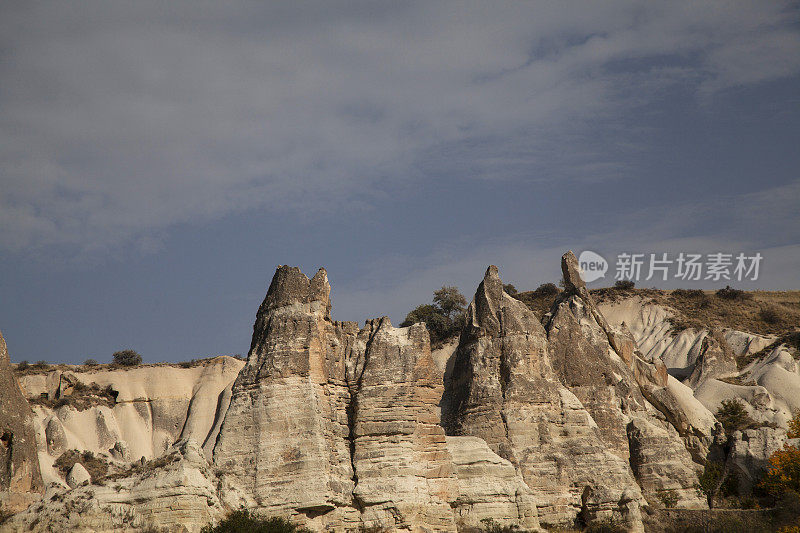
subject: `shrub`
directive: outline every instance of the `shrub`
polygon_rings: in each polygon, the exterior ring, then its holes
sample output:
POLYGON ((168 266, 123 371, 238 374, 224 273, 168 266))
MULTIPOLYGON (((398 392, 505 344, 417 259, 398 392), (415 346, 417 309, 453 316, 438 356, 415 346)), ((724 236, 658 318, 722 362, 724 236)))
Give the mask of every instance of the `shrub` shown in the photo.
POLYGON ((755 426, 756 422, 752 419, 745 409, 741 401, 737 399, 731 400, 724 400, 721 406, 717 411, 716 415, 717 420, 722 424, 725 430, 726 434, 730 436, 734 431, 746 429, 755 426))
POLYGON ((288 520, 280 517, 264 518, 260 518, 253 515, 247 510, 243 509, 233 512, 216 526, 207 525, 202 529, 202 533, 305 533, 309 531, 294 524, 288 520))
POLYGON ((32 366, 37 369, 45 369, 49 367, 49 363, 47 361, 43 360, 39 360, 32 366))
POLYGON ((759 312, 759 316, 762 320, 768 324, 776 324, 781 322, 782 318, 779 312, 775 308, 770 306, 762 308, 759 312))
POLYGON ((620 290, 631 290, 635 288, 635 282, 631 280, 619 280, 614 283, 614 288, 620 290))
POLYGON ((729 285, 724 288, 716 291, 716 296, 723 299, 734 300, 739 300, 750 299, 753 297, 741 290, 732 288, 729 285))
POLYGON ((67 475, 75 463, 81 463, 86 469, 91 477, 92 483, 95 483, 107 473, 108 469, 108 465, 102 457, 96 456, 90 451, 79 452, 81 451, 75 449, 66 451, 60 455, 53 464, 63 476, 67 475))
POLYGON ((28 361, 27 360, 23 360, 17 365, 16 369, 19 371, 24 371, 28 369, 29 369, 30 365, 28 361))
POLYGON ((558 294, 560 290, 555 284, 551 283, 545 283, 538 286, 533 292, 534 295, 538 297, 554 296, 558 294))
POLYGON ((672 291, 672 294, 675 296, 689 298, 702 299, 706 297, 705 291, 698 289, 683 289, 679 288, 672 291))
POLYGON ((500 524, 491 518, 485 518, 481 520, 482 525, 481 532, 486 533, 517 533, 521 530, 516 526, 508 525, 504 525, 500 524))
POLYGON ((503 287, 504 292, 508 294, 513 297, 517 295, 518 293, 517 289, 516 288, 513 284, 504 284, 503 287))
POLYGON ((433 304, 424 304, 411 311, 400 325, 402 327, 407 327, 415 323, 424 322, 430 334, 432 344, 438 344, 457 335, 463 324, 464 311, 467 301, 455 286, 443 286, 442 288, 434 292, 433 304))
POLYGON ((787 443, 784 448, 775 452, 770 456, 768 469, 761 483, 761 487, 769 493, 775 495, 780 495, 787 492, 791 492, 800 493, 800 448, 792 446, 787 443))
POLYGON ((674 489, 668 489, 659 491, 658 496, 659 499, 663 504, 666 508, 674 508, 677 504, 679 500, 677 493, 674 489))
POLYGON ((113 354, 113 360, 114 364, 125 366, 137 366, 142 364, 142 356, 135 351, 130 349, 118 351, 113 354))
POLYGON ((83 365, 88 366, 98 366, 99 364, 100 363, 96 360, 91 358, 84 361, 83 365))

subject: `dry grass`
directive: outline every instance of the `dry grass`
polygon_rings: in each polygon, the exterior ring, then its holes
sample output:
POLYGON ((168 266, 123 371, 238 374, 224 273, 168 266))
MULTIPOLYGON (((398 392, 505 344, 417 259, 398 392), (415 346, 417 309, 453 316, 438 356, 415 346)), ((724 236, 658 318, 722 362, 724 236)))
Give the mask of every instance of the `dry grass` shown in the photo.
POLYGON ((622 293, 611 288, 605 288, 590 291, 599 302, 619 300, 619 298, 634 294, 660 305, 667 306, 675 310, 676 314, 671 320, 674 330, 679 331, 689 328, 712 330, 722 328, 728 328, 763 335, 783 335, 800 328, 800 291, 748 291, 736 298, 725 298, 717 295, 716 291, 682 290, 665 291, 650 289, 636 289, 622 293))
POLYGON ((65 452, 54 461, 54 465, 62 475, 62 477, 66 477, 69 472, 76 463, 81 463, 91 476, 92 483, 95 483, 106 475, 108 468, 108 464, 102 457, 96 456, 90 451, 81 452, 73 449, 65 452))
POLYGON ((71 406, 79 411, 83 411, 96 406, 114 407, 118 393, 110 385, 102 388, 95 383, 90 385, 86 385, 81 382, 77 382, 73 387, 71 393, 54 400, 43 397, 29 399, 29 402, 36 405, 40 405, 54 409, 67 405, 71 406))
MULTIPOLYGON (((131 370, 139 368, 166 367, 181 368, 185 369, 203 365, 219 357, 227 357, 225 356, 213 356, 213 357, 193 359, 189 361, 177 362, 144 363, 136 366, 127 366, 110 363, 101 363, 94 365, 76 365, 63 363, 42 365, 36 364, 30 364, 26 367, 20 368, 19 364, 12 365, 17 375, 30 375, 46 373, 56 371, 69 372, 94 373, 103 371, 116 370, 131 370)), ((226 356, 241 360, 246 360, 246 357, 237 354, 226 356)))
MULTIPOLYGON (((736 296, 736 290, 733 298, 717 295, 716 291, 689 290, 626 289, 610 287, 589 290, 598 303, 611 303, 637 295, 646 301, 672 308, 676 313, 670 320, 674 331, 679 332, 689 328, 715 330, 727 328, 763 335, 773 335, 786 336, 800 329, 800 291, 748 291, 736 296)), ((558 295, 538 294, 534 291, 520 292, 515 297, 522 301, 541 319, 551 308, 558 295)))

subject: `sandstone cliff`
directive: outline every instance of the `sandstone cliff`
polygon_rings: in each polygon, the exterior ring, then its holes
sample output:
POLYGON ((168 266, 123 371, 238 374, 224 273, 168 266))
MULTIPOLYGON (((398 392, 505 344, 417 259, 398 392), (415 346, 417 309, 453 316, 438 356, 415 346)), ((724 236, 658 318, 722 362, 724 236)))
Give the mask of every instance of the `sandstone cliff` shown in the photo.
POLYGON ((33 427, 32 411, 24 397, 11 367, 5 340, 0 332, 0 407, 0 461, 0 514, 15 512, 25 508, 42 490, 43 486, 40 473, 33 427))
MULTIPOLYGON (((150 367, 122 370, 60 370, 23 376, 24 393, 36 403, 32 419, 22 394, 0 416, 32 421, 37 442, 26 458, 38 456, 48 488, 44 498, 0 527, 12 531, 134 531, 153 525, 192 533, 243 505, 259 514, 285 516, 314 530, 458 531, 481 526, 484 519, 528 530, 589 523, 610 518, 632 531, 642 531, 642 507, 662 506, 665 494, 682 508, 702 508, 707 504, 696 492, 697 474, 720 430, 712 413, 723 398, 742 398, 759 420, 784 421, 799 396, 793 388, 799 367, 785 345, 736 331, 673 332, 668 325, 669 310, 631 298, 598 305, 581 280, 572 252, 561 258, 565 289, 542 320, 520 301, 505 293, 497 268, 490 266, 469 305, 461 337, 433 353, 424 324, 395 329, 386 316, 364 324, 331 320, 330 286, 324 268, 310 279, 295 267, 279 267, 256 316, 248 359, 216 358, 188 368, 150 367), (108 467, 103 476, 80 456, 70 470, 53 466, 57 458, 72 449, 93 454, 108 467), (730 365, 742 354, 755 354, 751 362, 741 370, 730 365), (741 385, 722 381, 732 374, 748 381, 741 385), (89 389, 91 402, 75 400, 89 389)), ((768 454, 786 440, 780 429, 763 428, 734 435, 728 461, 743 485, 751 483, 768 454)), ((32 467, 15 468, 32 492, 42 487, 32 467)))

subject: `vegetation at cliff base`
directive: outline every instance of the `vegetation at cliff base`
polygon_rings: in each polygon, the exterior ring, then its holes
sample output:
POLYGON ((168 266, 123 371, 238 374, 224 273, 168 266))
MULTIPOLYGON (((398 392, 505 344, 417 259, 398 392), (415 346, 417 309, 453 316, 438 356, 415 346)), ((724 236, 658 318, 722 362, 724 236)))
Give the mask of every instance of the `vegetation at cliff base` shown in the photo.
POLYGON ((304 533, 308 532, 310 533, 308 529, 300 527, 288 520, 280 517, 264 518, 257 517, 244 508, 233 512, 215 526, 208 525, 202 529, 202 533, 304 533))

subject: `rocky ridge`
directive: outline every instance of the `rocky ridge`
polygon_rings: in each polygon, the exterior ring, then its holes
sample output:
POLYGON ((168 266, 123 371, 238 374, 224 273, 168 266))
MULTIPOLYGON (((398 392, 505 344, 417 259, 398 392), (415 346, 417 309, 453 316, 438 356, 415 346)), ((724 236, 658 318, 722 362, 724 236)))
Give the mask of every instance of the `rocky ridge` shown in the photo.
MULTIPOLYGON (((706 506, 696 490, 697 474, 718 430, 714 417, 703 404, 702 389, 730 371, 722 339, 739 338, 728 333, 713 336, 691 356, 676 355, 676 343, 657 321, 638 320, 635 309, 597 305, 583 283, 572 252, 561 258, 565 289, 542 321, 521 302, 505 293, 496 267, 489 267, 471 302, 458 343, 432 354, 425 325, 395 328, 386 317, 359 324, 331 320, 330 284, 323 268, 311 280, 295 267, 279 267, 257 314, 247 363, 219 361, 193 373, 180 403, 154 390, 139 394, 117 377, 73 373, 23 379, 29 396, 68 393, 70 383, 112 384, 117 392, 117 404, 86 409, 35 407, 39 455, 50 482, 45 498, 0 527, 11 531, 59 529, 134 531, 156 523, 173 531, 195 531, 243 505, 259 514, 285 516, 314 530, 454 531, 480 527, 483 519, 531 530, 611 519, 632 531, 642 531, 642 507, 659 506, 665 493, 684 509, 706 506), (77 463, 63 480, 51 465, 61 450, 92 448, 113 466, 106 478, 86 483, 85 467, 77 463), (133 445, 125 438, 123 404, 132 409, 145 396, 170 407, 152 411, 143 441, 133 445), (101 417, 108 431, 74 437, 78 426, 102 427, 101 417), (681 357, 688 363, 674 372, 681 357)), ((763 465, 763 456, 781 442, 780 432, 747 430, 735 443, 735 463, 744 473, 763 465)), ((790 373, 797 370, 778 352, 754 362, 747 370, 752 377, 773 373, 775 365, 790 373)), ((760 344, 752 339, 745 349, 756 350, 760 344)), ((789 408, 792 398, 780 400, 789 408)))

